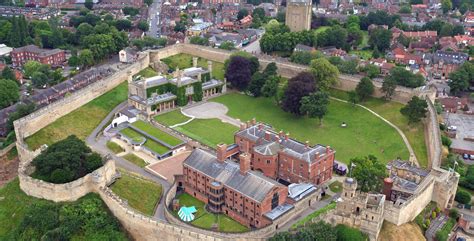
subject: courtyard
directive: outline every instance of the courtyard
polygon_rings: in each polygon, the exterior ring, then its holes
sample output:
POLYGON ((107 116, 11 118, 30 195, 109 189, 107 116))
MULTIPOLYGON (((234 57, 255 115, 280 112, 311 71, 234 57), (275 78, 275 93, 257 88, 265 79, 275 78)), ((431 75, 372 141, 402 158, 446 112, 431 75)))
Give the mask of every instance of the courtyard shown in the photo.
POLYGON ((147 166, 146 169, 166 180, 168 183, 173 184, 175 175, 183 175, 183 163, 188 156, 192 152, 186 151, 167 158, 154 163, 147 166))
MULTIPOLYGON (((177 194, 176 198, 179 202, 180 206, 184 206, 188 207, 193 206, 198 210, 195 214, 195 219, 189 223, 194 226, 205 229, 211 229, 215 224, 217 227, 217 231, 224 232, 234 233, 239 232, 246 232, 250 229, 227 216, 223 214, 216 214, 209 212, 205 209, 205 203, 201 201, 186 193, 181 194, 177 194)), ((178 219, 178 211, 173 211, 173 213, 178 219)))

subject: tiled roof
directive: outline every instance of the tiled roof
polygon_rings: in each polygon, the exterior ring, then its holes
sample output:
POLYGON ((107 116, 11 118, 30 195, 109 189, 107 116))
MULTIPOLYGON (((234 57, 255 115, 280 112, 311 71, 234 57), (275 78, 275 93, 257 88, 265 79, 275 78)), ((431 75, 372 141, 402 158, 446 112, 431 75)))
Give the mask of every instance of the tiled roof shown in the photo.
POLYGON ((195 149, 184 162, 183 165, 199 171, 228 187, 233 189, 254 200, 260 202, 264 200, 267 195, 274 187, 281 186, 279 183, 262 175, 258 172, 250 171, 245 175, 240 174, 240 167, 238 164, 231 161, 226 161, 222 163, 217 160, 216 156, 210 153, 200 149, 195 149))

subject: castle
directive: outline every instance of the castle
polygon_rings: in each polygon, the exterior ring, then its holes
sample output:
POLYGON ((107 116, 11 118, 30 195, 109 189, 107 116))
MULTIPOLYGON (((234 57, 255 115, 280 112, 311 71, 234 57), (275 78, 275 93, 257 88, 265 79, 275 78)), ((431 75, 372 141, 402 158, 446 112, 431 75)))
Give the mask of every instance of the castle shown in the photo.
POLYGON ((286 16, 286 20, 285 24, 289 27, 292 32, 296 32, 306 30, 310 30, 311 26, 312 10, 312 0, 289 0, 287 3, 286 16))

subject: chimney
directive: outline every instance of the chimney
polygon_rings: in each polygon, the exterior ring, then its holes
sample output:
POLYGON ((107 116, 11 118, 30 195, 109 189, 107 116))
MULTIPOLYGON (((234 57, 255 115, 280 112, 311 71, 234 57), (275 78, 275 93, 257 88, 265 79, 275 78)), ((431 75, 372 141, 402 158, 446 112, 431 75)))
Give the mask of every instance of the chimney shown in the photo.
POLYGON ((245 123, 247 124, 247 128, 251 127, 251 123, 252 122, 248 121, 245 123))
POLYGON ((266 131, 265 134, 264 138, 266 139, 264 140, 270 141, 271 138, 270 133, 271 132, 266 131))
POLYGON ((320 157, 320 154, 321 153, 317 152, 315 154, 315 158, 317 161, 320 157))
POLYGON ((247 127, 246 123, 241 123, 240 126, 240 130, 245 130, 247 127))
POLYGON ((261 130, 259 131, 263 130, 263 126, 264 127, 262 123, 261 122, 258 126, 258 130, 261 130))
POLYGON ((250 172, 250 154, 246 153, 241 153, 239 156, 240 168, 240 172, 242 175, 246 175, 249 170, 250 172))
POLYGON ((282 130, 280 130, 278 134, 279 138, 282 139, 284 138, 284 134, 282 130))
POLYGON ((330 146, 326 146, 326 154, 329 155, 330 151, 330 146))
POLYGON ((197 57, 193 57, 193 67, 197 67, 198 59, 197 57))
POLYGON ((288 131, 285 136, 285 140, 288 141, 289 140, 289 136, 290 134, 288 131))
POLYGON ((224 162, 226 158, 226 154, 227 146, 225 143, 221 143, 217 145, 217 158, 220 163, 223 163, 224 162))
POLYGON ((251 123, 252 126, 256 125, 256 118, 254 118, 256 117, 252 118, 251 123))

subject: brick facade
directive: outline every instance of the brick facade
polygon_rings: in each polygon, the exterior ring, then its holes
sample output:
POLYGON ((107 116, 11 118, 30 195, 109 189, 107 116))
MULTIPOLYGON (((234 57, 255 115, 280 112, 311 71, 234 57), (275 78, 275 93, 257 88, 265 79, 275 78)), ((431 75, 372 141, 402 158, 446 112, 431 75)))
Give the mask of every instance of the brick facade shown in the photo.
POLYGON ((43 64, 49 64, 47 65, 57 66, 63 64, 66 60, 65 54, 64 50, 56 49, 42 49, 34 45, 29 45, 24 47, 16 48, 10 53, 12 60, 13 66, 21 66, 25 63, 30 60, 39 62, 43 64))

